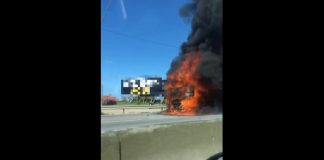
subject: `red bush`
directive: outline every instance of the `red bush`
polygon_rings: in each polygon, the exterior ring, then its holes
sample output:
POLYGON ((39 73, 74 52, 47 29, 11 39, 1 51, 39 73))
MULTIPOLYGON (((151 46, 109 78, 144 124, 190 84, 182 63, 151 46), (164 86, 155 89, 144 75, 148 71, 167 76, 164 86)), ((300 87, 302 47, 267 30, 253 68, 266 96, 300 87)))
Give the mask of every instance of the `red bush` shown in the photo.
POLYGON ((113 105, 117 103, 117 98, 112 96, 103 96, 102 99, 102 104, 105 105, 113 105))

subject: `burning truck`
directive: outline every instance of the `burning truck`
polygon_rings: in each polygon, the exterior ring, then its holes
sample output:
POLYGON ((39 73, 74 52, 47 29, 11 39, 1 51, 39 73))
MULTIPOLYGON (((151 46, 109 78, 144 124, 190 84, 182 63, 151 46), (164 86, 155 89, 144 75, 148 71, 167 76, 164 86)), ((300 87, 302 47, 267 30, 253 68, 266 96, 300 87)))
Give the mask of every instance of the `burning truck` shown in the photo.
POLYGON ((221 98, 222 89, 215 85, 210 77, 206 77, 201 74, 199 70, 199 65, 201 65, 201 60, 202 54, 198 52, 192 52, 187 54, 186 54, 178 67, 168 74, 166 85, 166 95, 168 110, 167 109, 168 114, 183 115, 193 115, 202 114, 208 112, 212 112, 221 111, 221 98))
POLYGON ((208 112, 222 112, 222 104, 223 62, 222 35, 222 0, 193 0, 192 2, 185 5, 180 9, 180 15, 187 18, 191 18, 192 22, 191 26, 192 29, 187 41, 182 44, 180 54, 173 61, 167 75, 167 79, 165 87, 166 91, 165 97, 167 100, 167 114, 178 115, 195 115, 208 112))

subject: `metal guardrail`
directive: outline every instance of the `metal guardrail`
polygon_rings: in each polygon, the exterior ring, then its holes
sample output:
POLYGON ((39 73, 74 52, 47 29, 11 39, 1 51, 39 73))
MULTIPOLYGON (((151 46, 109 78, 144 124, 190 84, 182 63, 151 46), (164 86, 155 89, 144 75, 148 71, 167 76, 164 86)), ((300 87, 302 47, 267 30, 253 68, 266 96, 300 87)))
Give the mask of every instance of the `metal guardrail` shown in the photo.
POLYGON ((153 108, 151 109, 160 108, 165 108, 167 107, 163 105, 159 106, 147 106, 131 105, 127 105, 115 106, 111 105, 110 107, 110 105, 104 106, 102 104, 101 108, 107 109, 111 109, 126 108, 142 109, 151 108, 149 109, 153 108))
MULTIPOLYGON (((116 111, 120 110, 121 112, 121 109, 123 114, 125 114, 125 111, 126 113, 128 109, 128 111, 145 110, 149 110, 160 109, 160 111, 163 111, 167 109, 167 107, 165 106, 160 106, 156 107, 158 106, 151 107, 153 106, 149 107, 128 107, 124 106, 126 107, 101 107, 101 110, 104 111, 116 111)), ((144 113, 145 111, 144 112, 140 112, 140 113, 144 113)))

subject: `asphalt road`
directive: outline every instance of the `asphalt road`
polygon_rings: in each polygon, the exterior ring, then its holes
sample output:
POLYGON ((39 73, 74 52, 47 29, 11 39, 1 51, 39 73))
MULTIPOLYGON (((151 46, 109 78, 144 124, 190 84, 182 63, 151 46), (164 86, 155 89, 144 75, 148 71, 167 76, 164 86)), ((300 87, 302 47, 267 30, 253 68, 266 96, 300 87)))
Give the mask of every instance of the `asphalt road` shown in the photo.
POLYGON ((188 116, 179 116, 171 115, 149 114, 138 114, 136 115, 117 115, 113 116, 103 115, 101 117, 101 133, 103 133, 107 131, 114 131, 123 130, 127 129, 132 128, 144 127, 152 125, 176 123, 181 122, 188 122, 199 121, 212 120, 220 118, 222 118, 222 115, 210 115, 188 116))

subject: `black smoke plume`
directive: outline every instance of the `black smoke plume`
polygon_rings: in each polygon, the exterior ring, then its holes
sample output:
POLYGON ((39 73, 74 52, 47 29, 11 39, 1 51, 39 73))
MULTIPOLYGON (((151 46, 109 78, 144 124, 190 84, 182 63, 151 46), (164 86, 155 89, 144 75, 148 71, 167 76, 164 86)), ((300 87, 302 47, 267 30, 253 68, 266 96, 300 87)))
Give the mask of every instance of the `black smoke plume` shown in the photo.
POLYGON ((198 70, 201 78, 199 81, 203 84, 214 86, 211 88, 217 88, 217 92, 212 92, 204 97, 207 106, 218 107, 216 108, 222 109, 222 99, 223 77, 223 52, 222 48, 223 42, 222 34, 223 14, 223 0, 193 0, 192 2, 184 5, 180 10, 179 14, 184 18, 191 18, 191 32, 188 37, 187 41, 182 44, 179 56, 174 59, 168 72, 169 74, 176 70, 181 63, 184 58, 183 54, 184 55, 193 51, 199 51, 202 55, 200 64, 198 70))

